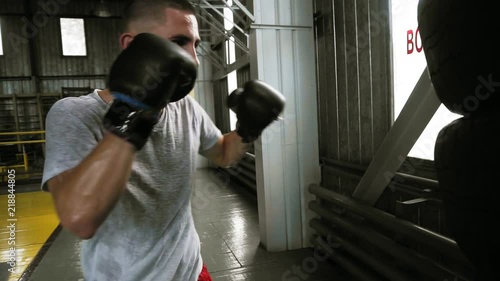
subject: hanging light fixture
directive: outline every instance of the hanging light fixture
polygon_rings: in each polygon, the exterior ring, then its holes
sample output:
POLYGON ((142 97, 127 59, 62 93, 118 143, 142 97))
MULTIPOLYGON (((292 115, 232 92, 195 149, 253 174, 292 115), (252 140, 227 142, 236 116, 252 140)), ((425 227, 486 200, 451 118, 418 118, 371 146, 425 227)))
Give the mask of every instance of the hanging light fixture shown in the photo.
POLYGON ((112 15, 107 4, 103 1, 105 0, 101 0, 99 4, 98 3, 93 13, 95 16, 100 17, 109 17, 112 15))

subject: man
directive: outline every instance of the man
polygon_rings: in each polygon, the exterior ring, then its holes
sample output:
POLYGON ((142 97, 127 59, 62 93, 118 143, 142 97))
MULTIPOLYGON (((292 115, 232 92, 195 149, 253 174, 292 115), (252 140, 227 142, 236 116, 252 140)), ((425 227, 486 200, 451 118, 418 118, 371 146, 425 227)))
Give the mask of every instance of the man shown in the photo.
POLYGON ((81 255, 83 273, 86 281, 123 281, 174 280, 184 281, 211 280, 201 259, 199 238, 195 230, 191 210, 191 179, 195 170, 197 153, 201 153, 223 168, 240 159, 246 150, 247 144, 258 138, 261 132, 283 110, 284 100, 281 95, 262 83, 253 81, 232 95, 230 106, 237 113, 239 124, 237 131, 222 135, 201 107, 187 94, 192 88, 196 75, 197 58, 195 49, 200 40, 193 7, 186 0, 136 0, 127 5, 125 16, 125 31, 119 39, 123 50, 112 66, 108 80, 109 89, 96 91, 86 96, 62 99, 53 105, 46 119, 46 159, 41 188, 51 192, 62 225, 83 239, 81 255))

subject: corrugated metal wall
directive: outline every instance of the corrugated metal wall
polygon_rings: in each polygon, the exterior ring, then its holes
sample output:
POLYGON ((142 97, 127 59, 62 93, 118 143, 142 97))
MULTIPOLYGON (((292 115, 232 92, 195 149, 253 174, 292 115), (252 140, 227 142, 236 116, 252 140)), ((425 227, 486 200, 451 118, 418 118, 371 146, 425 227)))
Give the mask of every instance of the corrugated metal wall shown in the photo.
MULTIPOLYGON (((247 35, 236 29, 234 31, 234 37, 241 42, 247 46, 248 46, 248 39, 247 35)), ((237 46, 236 45, 235 52, 235 57, 237 61, 240 57, 247 55, 247 53, 237 46)))
MULTIPOLYGON (((320 157, 322 161, 322 185, 328 189, 347 196, 351 195, 384 138, 392 125, 392 70, 390 26, 390 0, 314 0, 317 58, 320 157)), ((375 207, 428 230, 450 237, 446 219, 435 187, 430 187, 411 180, 395 177, 389 187, 384 192, 375 207)), ((376 225, 371 227, 405 247, 411 248, 420 254, 452 268, 458 272, 462 261, 458 262, 445 257, 439 250, 426 246, 424 242, 404 240, 388 232, 382 231, 376 225)), ((407 159, 399 171, 404 174, 433 178, 432 169, 428 171, 411 169, 411 162, 407 159)), ((364 239, 354 241, 363 247, 375 258, 380 251, 368 248, 364 239)), ((318 199, 323 207, 330 210, 338 208, 325 200, 318 199)), ((424 166, 433 167, 433 162, 424 166)))
POLYGON ((24 11, 24 5, 22 0, 3 0, 1 1, 0 2, 0 13, 5 14, 10 14, 8 13, 16 14, 23 13, 24 11))
MULTIPOLYGON (((209 55, 206 53, 209 48, 209 42, 202 42, 198 51, 198 56, 200 63, 198 70, 198 75, 196 83, 194 87, 194 96, 197 101, 205 110, 209 117, 213 120, 215 120, 214 97, 213 93, 212 70, 212 66, 209 60, 209 55)), ((204 157, 198 157, 197 168, 204 168, 209 167, 209 161, 204 157)))
MULTIPOLYGON (((320 155, 322 162, 322 185, 341 194, 350 196, 359 182, 359 172, 369 164, 392 124, 392 72, 390 26, 390 0, 357 0, 353 1, 331 0, 315 0, 315 14, 318 84, 319 133, 320 155), (339 176, 338 172, 333 171, 340 166, 346 168, 350 175, 339 176)), ((422 196, 422 190, 430 187, 409 186, 407 181, 407 187, 403 189, 392 186, 386 190, 377 204, 377 208, 396 214, 397 201, 407 201, 422 196)), ((431 210, 418 210, 419 214, 432 213, 421 220, 420 225, 442 233, 446 231, 440 211, 432 207, 431 210)), ((404 165, 400 168, 400 172, 418 176, 428 176, 433 179, 432 173, 408 168, 412 161, 405 161, 404 165)))
POLYGON ((249 81, 251 78, 250 65, 247 65, 241 68, 242 69, 237 70, 237 83, 238 87, 243 87, 245 83, 249 81))
MULTIPOLYGON (((57 0, 52 1, 28 0, 31 2, 31 6, 41 10, 49 11, 51 8, 46 3, 63 3, 54 7, 53 10, 57 10, 59 14, 66 15, 92 15, 92 13, 95 8, 100 1, 101 0, 95 0, 91 1, 87 0, 63 0, 65 1, 57 0), (45 8, 41 3, 45 3, 45 8)), ((121 0, 105 0, 106 4, 112 16, 121 16, 123 9, 125 1, 121 0)))
MULTIPOLYGON (((8 95, 15 94, 50 93, 60 93, 62 87, 80 87, 101 88, 105 87, 105 77, 112 62, 120 50, 118 42, 119 36, 119 20, 115 18, 104 19, 89 17, 95 6, 95 2, 83 1, 73 1, 65 5, 59 5, 56 1, 39 2, 31 0, 30 7, 26 8, 23 1, 14 1, 10 0, 0 3, 0 16, 4 45, 4 56, 0 56, 0 94, 8 95), (85 28, 87 48, 87 57, 62 57, 59 17, 72 17, 77 15, 85 18, 85 28), (36 77, 36 82, 32 82, 32 76, 36 77), (37 58, 31 61, 30 56, 37 58), (58 5, 48 5, 49 2, 58 5)), ((110 2, 112 12, 117 15, 121 14, 121 2, 110 2)))
POLYGON ((0 16, 0 22, 2 30, 2 36, 4 55, 0 57, 0 94, 9 94, 17 92, 32 92, 30 77, 31 75, 29 46, 23 37, 20 37, 23 23, 20 16, 0 16))
POLYGON ((90 75, 107 75, 110 66, 120 50, 119 43, 119 26, 118 20, 108 19, 85 18, 85 27, 87 51, 87 56, 83 57, 62 57, 62 46, 60 34, 60 27, 59 18, 51 18, 43 29, 41 29, 35 41, 38 72, 42 76, 67 76, 90 75), (106 28, 101 27, 106 26, 106 28))
MULTIPOLYGON (((391 94, 392 96, 390 45, 389 0, 315 0, 315 17, 317 56, 320 152, 320 158, 341 160, 349 163, 368 164, 391 126, 391 94)), ((351 194, 357 182, 339 178, 323 170, 323 185, 337 189, 340 193, 351 194)))
POLYGON ((49 48, 36 48, 36 52, 38 71, 41 81, 40 90, 42 93, 53 92, 59 92, 62 87, 80 87, 101 88, 105 88, 105 78, 113 61, 120 50, 119 43, 119 20, 115 19, 107 19, 85 18, 85 27, 87 46, 87 57, 63 57, 60 35, 60 27, 58 18, 53 18, 41 32, 36 41, 36 46, 52 46, 49 48), (103 30, 102 26, 107 26, 103 30))
MULTIPOLYGON (((15 1, 9 0, 0 2, 0 19, 2 32, 4 55, 0 57, 0 96, 4 97, 0 106, 0 125, 3 131, 25 131, 43 129, 43 120, 49 107, 58 97, 46 97, 38 99, 35 95, 48 94, 61 95, 63 87, 76 88, 105 88, 105 80, 110 66, 120 50, 119 43, 119 33, 120 25, 118 17, 104 18, 98 18, 90 16, 97 2, 75 0, 62 5, 55 1, 15 1), (87 50, 87 57, 63 57, 62 52, 60 17, 73 17, 84 18, 85 34, 87 50), (8 125, 9 120, 15 120, 15 126, 8 125), (17 99, 6 99, 14 95, 18 95, 17 99)), ((121 15, 123 2, 114 1, 109 2, 113 15, 121 15)))
POLYGON ((226 133, 230 131, 229 115, 229 111, 226 105, 226 101, 228 93, 228 86, 227 77, 223 78, 223 79, 213 82, 214 88, 214 94, 215 122, 216 126, 220 129, 222 133, 226 133))

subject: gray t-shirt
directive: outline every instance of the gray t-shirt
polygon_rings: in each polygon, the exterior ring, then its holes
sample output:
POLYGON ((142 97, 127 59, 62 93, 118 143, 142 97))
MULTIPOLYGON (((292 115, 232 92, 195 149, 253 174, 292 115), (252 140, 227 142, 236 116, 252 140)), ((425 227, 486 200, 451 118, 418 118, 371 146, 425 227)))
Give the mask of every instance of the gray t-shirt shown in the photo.
MULTIPOLYGON (((200 252, 200 241, 193 222, 191 207, 192 180, 196 167, 197 154, 212 147, 221 136, 221 133, 198 103, 189 95, 179 101, 168 104, 144 148, 137 153, 128 185, 114 208, 92 238, 82 242, 81 259, 85 281, 170 281, 196 281, 201 270, 202 264, 200 252)), ((61 99, 52 106, 46 120, 46 157, 42 182, 42 189, 47 191, 46 182, 53 177, 79 164, 93 149, 103 137, 103 128, 101 122, 108 106, 98 95, 97 90, 88 95, 61 99)))

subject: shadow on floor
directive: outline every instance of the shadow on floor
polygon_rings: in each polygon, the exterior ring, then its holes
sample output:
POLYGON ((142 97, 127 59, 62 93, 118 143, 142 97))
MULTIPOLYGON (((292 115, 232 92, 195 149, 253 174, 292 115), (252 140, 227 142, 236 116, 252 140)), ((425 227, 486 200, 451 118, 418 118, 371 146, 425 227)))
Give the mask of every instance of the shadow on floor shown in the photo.
POLYGON ((8 281, 10 274, 9 270, 10 266, 5 262, 4 263, 0 263, 0 281, 8 281))

